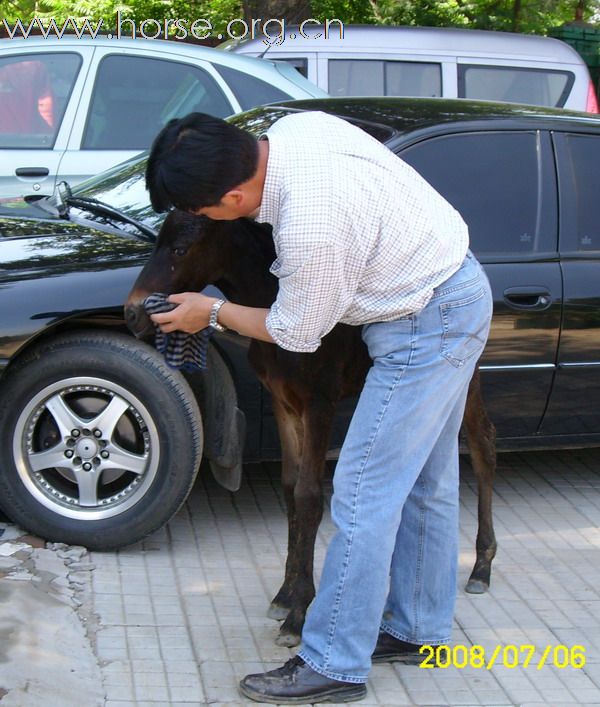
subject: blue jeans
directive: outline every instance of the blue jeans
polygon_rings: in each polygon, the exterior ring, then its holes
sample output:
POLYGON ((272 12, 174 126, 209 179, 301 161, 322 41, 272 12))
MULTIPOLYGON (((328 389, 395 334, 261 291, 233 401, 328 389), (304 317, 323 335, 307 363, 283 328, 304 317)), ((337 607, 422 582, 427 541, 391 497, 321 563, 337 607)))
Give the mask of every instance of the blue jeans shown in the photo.
POLYGON ((333 679, 365 683, 371 666, 371 656, 381 630, 410 643, 442 644, 450 640, 456 594, 458 543, 458 438, 470 378, 487 339, 492 311, 492 299, 488 280, 477 260, 469 252, 460 269, 434 291, 431 301, 419 312, 395 321, 365 324, 362 335, 373 361, 341 451, 335 471, 331 513, 337 530, 328 548, 318 593, 308 613, 299 654, 316 672, 333 679))

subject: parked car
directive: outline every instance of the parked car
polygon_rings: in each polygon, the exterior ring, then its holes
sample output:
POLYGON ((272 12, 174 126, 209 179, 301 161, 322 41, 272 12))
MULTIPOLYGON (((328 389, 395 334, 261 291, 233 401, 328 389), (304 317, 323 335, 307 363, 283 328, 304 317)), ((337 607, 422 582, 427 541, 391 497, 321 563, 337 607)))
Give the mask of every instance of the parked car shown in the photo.
POLYGON ((308 21, 297 27, 289 27, 284 35, 265 40, 261 38, 226 41, 218 47, 232 53, 287 62, 332 96, 407 96, 467 98, 550 106, 598 113, 598 102, 587 66, 575 49, 560 40, 545 37, 512 33, 450 28, 406 27, 345 25, 341 34, 338 20, 320 26, 308 21))
POLYGON ((261 104, 293 98, 319 97, 327 95, 287 65, 230 55, 210 48, 177 42, 142 39, 75 38, 66 36, 60 39, 37 37, 0 40, 0 197, 40 192, 51 195, 56 182, 63 179, 74 185, 123 161, 149 147, 154 137, 169 119, 199 110, 222 118, 261 104))
MULTIPOLYGON (((167 367, 157 351, 133 338, 124 325, 122 305, 149 252, 163 217, 152 212, 144 186, 145 158, 141 156, 69 192, 64 186, 54 198, 9 202, 0 207, 0 507, 19 524, 44 537, 103 549, 133 542, 168 520, 187 496, 203 452, 218 479, 228 486, 242 461, 278 459, 279 445, 269 400, 246 361, 247 339, 230 332, 213 336, 207 371, 186 376, 167 367), (61 438, 71 448, 55 452, 61 438)), ((480 363, 485 403, 498 432, 498 447, 507 450, 600 445, 600 208, 597 166, 600 162, 600 117, 557 110, 456 100, 379 98, 299 101, 253 109, 230 120, 256 134, 290 111, 319 110, 334 113, 362 127, 416 168, 462 213, 470 227, 472 246, 488 273, 494 294, 494 316, 490 338, 480 363)), ((340 445, 355 402, 341 404, 331 444, 331 456, 340 445)))

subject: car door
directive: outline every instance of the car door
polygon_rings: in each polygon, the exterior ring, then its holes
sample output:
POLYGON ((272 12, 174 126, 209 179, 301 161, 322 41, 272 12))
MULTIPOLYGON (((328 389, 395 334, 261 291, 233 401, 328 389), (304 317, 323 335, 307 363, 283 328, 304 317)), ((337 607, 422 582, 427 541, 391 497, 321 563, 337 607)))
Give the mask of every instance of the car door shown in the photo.
POLYGON ((545 409, 553 380, 559 337, 562 291, 561 274, 557 256, 557 213, 555 176, 549 134, 538 131, 483 130, 479 131, 448 134, 421 140, 397 152, 414 167, 457 208, 469 226, 472 249, 483 264, 491 283, 494 299, 494 316, 489 340, 480 363, 485 404, 500 437, 527 437, 537 434, 545 409))
POLYGON ((93 51, 91 47, 63 50, 49 47, 47 51, 25 51, 3 52, 0 56, 0 198, 19 196, 32 193, 52 193, 68 141, 93 51))
POLYGON ((600 135, 582 132, 556 132, 553 137, 555 143, 560 192, 560 247, 561 265, 564 282, 564 312, 556 378, 542 429, 545 434, 600 434, 600 209, 598 167, 600 163, 600 135))
POLYGON ((83 94, 82 104, 89 107, 79 113, 60 169, 62 179, 75 184, 90 173, 90 163, 95 174, 122 162, 149 148, 155 136, 170 118, 181 116, 193 111, 200 111, 224 118, 240 108, 224 82, 208 62, 185 62, 158 51, 117 51, 106 48, 98 48, 92 69, 94 80, 89 82, 83 94))

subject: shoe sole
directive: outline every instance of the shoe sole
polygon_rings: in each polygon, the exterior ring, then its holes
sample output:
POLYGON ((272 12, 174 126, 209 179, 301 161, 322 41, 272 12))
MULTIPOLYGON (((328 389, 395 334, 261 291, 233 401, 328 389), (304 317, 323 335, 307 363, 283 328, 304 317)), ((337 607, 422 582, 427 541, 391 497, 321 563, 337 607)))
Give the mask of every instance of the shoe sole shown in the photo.
POLYGON ((420 665, 428 656, 418 653, 390 653, 388 654, 383 654, 372 657, 372 663, 374 664, 396 662, 408 665, 420 665))
POLYGON ((337 688, 330 690, 302 697, 269 696, 250 689, 240 684, 239 689, 243 695, 255 701, 273 704, 312 704, 322 702, 332 702, 334 703, 356 701, 362 699, 366 696, 367 692, 366 686, 362 684, 342 689, 337 688))

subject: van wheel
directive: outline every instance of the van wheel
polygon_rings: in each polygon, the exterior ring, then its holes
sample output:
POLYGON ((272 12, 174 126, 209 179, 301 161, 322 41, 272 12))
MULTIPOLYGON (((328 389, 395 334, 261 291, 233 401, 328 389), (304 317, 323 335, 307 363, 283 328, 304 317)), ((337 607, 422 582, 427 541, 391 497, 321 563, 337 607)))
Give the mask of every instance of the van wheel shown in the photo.
POLYGON ((178 372, 170 369, 155 350, 123 334, 99 332, 79 332, 43 342, 18 359, 5 374, 0 393, 0 506, 15 523, 48 540, 82 545, 95 550, 111 549, 135 542, 168 522, 185 500, 196 477, 202 450, 202 427, 200 413, 189 386, 178 372))

